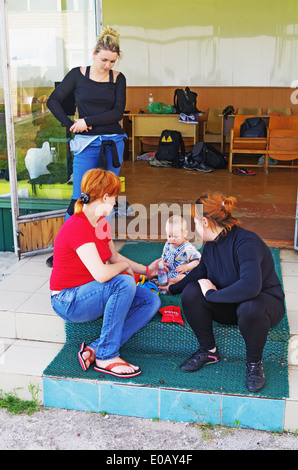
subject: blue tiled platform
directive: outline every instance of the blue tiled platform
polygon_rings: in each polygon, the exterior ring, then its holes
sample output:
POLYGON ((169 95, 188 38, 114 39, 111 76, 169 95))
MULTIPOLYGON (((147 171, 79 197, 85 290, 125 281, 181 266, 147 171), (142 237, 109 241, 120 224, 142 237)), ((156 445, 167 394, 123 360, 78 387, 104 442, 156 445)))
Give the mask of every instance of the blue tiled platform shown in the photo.
POLYGON ((164 420, 203 423, 233 427, 247 428, 279 432, 283 431, 285 400, 268 399, 258 397, 215 394, 190 391, 175 390, 110 383, 93 383, 72 379, 60 379, 52 377, 43 377, 44 393, 44 405, 50 407, 72 409, 93 412, 104 412, 121 415, 164 420))

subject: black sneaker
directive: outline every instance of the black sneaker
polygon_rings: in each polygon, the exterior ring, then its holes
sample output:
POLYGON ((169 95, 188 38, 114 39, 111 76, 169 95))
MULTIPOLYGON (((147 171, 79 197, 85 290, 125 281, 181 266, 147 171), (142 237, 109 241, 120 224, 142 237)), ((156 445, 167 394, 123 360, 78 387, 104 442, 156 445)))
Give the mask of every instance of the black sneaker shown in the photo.
POLYGON ((194 353, 191 357, 182 363, 180 367, 181 370, 187 372, 192 372, 197 371, 203 367, 205 365, 215 363, 219 361, 219 354, 217 348, 214 353, 212 353, 204 348, 200 347, 200 349, 194 353))
POLYGON ((46 261, 46 265, 52 268, 53 266, 53 255, 49 257, 46 261))
POLYGON ((255 363, 247 362, 246 365, 246 373, 247 371, 246 380, 246 385, 249 391, 254 392, 258 391, 264 387, 265 383, 265 377, 264 375, 262 361, 260 361, 255 363))
POLYGON ((210 167, 209 167, 202 162, 200 164, 195 161, 191 161, 193 162, 184 162, 183 168, 187 170, 194 171, 199 171, 206 172, 206 173, 214 171, 214 169, 210 167))
POLYGON ((213 172, 214 170, 214 169, 208 166, 204 163, 203 162, 199 164, 196 169, 198 171, 207 172, 205 173, 213 172))

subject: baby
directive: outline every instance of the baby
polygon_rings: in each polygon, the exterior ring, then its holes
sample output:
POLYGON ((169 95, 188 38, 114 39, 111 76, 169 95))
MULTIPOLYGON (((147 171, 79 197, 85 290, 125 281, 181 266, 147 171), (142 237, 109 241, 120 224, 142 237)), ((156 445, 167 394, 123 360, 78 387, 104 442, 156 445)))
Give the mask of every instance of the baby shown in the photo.
POLYGON ((168 284, 173 284, 179 281, 200 263, 201 254, 189 241, 185 240, 188 233, 185 219, 179 215, 174 215, 167 220, 165 228, 167 236, 167 241, 164 246, 162 254, 162 258, 167 264, 168 270, 168 284))

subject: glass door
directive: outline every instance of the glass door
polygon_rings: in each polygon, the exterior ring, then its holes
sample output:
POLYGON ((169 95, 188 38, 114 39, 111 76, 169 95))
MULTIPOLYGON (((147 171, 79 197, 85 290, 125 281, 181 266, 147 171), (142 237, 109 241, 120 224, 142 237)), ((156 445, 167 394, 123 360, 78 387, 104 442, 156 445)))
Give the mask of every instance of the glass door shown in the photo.
MULTIPOLYGON (((7 0, 7 14, 12 110, 14 128, 17 190, 19 210, 17 217, 20 252, 40 250, 51 247, 56 234, 63 222, 65 212, 72 194, 72 155, 69 149, 69 142, 71 137, 47 108, 47 101, 52 91, 71 68, 90 64, 96 37, 96 0, 7 0)), ((0 80, 0 207, 7 205, 11 195, 11 177, 8 166, 5 124, 5 109, 3 84, 0 80)))

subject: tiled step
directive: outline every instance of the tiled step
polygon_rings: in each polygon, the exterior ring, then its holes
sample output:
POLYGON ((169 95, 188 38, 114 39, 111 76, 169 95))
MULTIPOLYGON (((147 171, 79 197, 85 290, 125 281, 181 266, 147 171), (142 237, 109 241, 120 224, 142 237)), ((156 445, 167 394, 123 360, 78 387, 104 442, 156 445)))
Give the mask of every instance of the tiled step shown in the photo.
POLYGON ((176 390, 159 387, 152 387, 128 385, 111 381, 94 381, 78 379, 58 379, 51 377, 42 377, 42 371, 52 361, 63 345, 50 343, 19 340, 9 340, 0 338, 0 388, 5 393, 16 389, 18 396, 23 399, 32 399, 27 387, 32 384, 40 389, 39 398, 45 406, 59 407, 98 412, 103 411, 112 414, 182 421, 206 422, 212 424, 219 424, 236 427, 244 427, 274 431, 286 430, 297 431, 298 401, 298 370, 291 367, 289 373, 290 383, 290 398, 285 400, 276 400, 244 396, 240 397, 227 394, 218 394, 202 393, 194 391, 176 390))
POLYGON ((12 338, 61 343, 65 342, 65 330, 64 321, 55 314, 50 304, 49 279, 51 271, 45 264, 45 259, 50 255, 44 254, 24 258, 18 263, 13 264, 12 268, 6 272, 6 276, 0 283, 0 294, 1 298, 0 307, 0 326, 1 336, 8 338, 12 338))
POLYGON ((283 399, 288 397, 288 367, 278 362, 264 362, 264 369, 266 377, 266 383, 263 389, 256 393, 250 393, 245 386, 246 375, 245 360, 235 360, 222 358, 216 363, 204 367, 196 373, 185 373, 180 370, 180 364, 190 356, 180 351, 175 352, 141 350, 127 345, 121 348, 121 357, 131 363, 138 365, 142 371, 140 375, 125 380, 96 372, 93 367, 83 371, 78 360, 77 353, 80 348, 80 344, 71 344, 67 343, 52 363, 44 371, 44 376, 71 379, 78 379, 99 382, 109 380, 119 383, 129 383, 133 385, 147 386, 186 390, 194 390, 201 392, 220 393, 238 395, 251 395, 255 397, 261 397, 277 399, 283 399))
POLYGON ((44 377, 44 394, 45 406, 58 408, 77 409, 92 412, 104 412, 115 414, 165 420, 204 423, 236 427, 240 427, 281 432, 284 428, 286 409, 286 400, 261 399, 247 396, 237 396, 222 394, 215 394, 169 389, 165 388, 128 385, 109 382, 94 382, 70 379, 59 379, 44 377))
POLYGON ((16 390, 17 395, 24 400, 30 400, 32 397, 28 389, 30 383, 40 390, 38 396, 39 400, 43 403, 43 383, 42 379, 43 371, 48 364, 53 360, 63 346, 62 344, 37 341, 19 340, 4 338, 0 338, 0 389, 4 394, 16 390))

